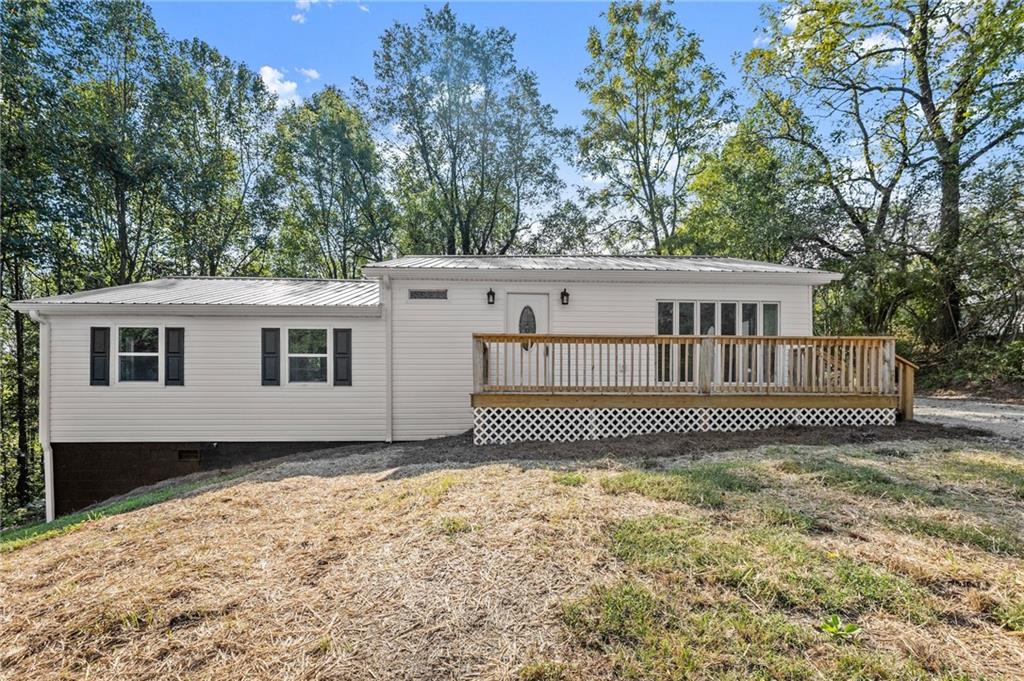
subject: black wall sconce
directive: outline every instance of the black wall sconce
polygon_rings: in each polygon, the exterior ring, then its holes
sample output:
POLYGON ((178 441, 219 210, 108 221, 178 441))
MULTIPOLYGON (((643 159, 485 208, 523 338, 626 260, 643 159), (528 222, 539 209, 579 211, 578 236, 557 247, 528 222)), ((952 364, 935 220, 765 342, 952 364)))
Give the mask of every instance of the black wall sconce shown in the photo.
POLYGON ((568 305, 569 301, 570 295, 567 289, 563 289, 560 295, 561 303, 563 305, 568 305))
POLYGON ((495 302, 495 293, 493 289, 489 289, 486 295, 488 304, 492 306, 495 302))

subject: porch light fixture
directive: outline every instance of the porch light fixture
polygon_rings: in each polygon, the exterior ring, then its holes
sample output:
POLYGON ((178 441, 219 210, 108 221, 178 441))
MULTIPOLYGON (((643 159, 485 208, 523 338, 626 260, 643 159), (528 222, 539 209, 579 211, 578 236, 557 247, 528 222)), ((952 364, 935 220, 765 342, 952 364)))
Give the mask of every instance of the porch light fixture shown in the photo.
POLYGON ((569 301, 570 295, 567 289, 563 289, 560 295, 561 303, 563 305, 568 305, 569 301))
POLYGON ((490 288, 486 295, 488 304, 492 306, 495 302, 495 292, 490 288))

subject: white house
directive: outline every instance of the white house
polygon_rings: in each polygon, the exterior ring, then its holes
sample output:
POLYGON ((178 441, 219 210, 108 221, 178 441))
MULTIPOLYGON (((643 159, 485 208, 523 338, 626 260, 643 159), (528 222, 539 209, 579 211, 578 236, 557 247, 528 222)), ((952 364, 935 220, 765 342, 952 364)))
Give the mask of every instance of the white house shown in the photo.
POLYGON ((410 256, 366 266, 362 280, 178 277, 13 303, 40 324, 40 435, 45 455, 48 518, 160 479, 231 462, 321 446, 328 442, 415 440, 461 433, 475 426, 477 442, 598 437, 656 430, 752 428, 785 423, 892 422, 896 412, 896 360, 890 339, 812 339, 812 288, 839 278, 826 271, 725 258, 641 256, 542 257, 410 256))

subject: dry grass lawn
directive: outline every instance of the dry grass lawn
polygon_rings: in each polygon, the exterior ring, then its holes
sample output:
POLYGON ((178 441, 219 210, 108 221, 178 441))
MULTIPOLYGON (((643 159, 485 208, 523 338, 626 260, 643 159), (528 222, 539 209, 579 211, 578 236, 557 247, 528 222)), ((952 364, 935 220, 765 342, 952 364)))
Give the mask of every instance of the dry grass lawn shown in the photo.
POLYGON ((690 451, 662 437, 657 458, 620 454, 614 444, 588 446, 586 459, 551 458, 551 447, 538 448, 536 460, 522 446, 506 461, 493 452, 478 463, 416 463, 426 444, 344 450, 312 460, 289 460, 155 506, 85 523, 74 531, 0 554, 0 675, 9 679, 152 678, 396 679, 787 678, 814 679, 1021 678, 1024 654, 1024 454, 989 440, 932 438, 902 440, 898 428, 881 440, 835 444, 761 444, 728 451, 690 451))

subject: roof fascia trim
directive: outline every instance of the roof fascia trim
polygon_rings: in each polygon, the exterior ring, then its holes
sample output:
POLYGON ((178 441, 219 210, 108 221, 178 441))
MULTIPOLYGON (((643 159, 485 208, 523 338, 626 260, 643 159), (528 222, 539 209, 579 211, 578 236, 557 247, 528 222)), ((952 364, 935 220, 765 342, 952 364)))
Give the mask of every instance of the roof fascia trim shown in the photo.
POLYGON ((36 311, 48 315, 127 314, 140 314, 178 316, 295 316, 317 317, 322 316, 347 317, 381 317, 382 305, 364 306, 326 306, 214 304, 166 303, 94 303, 76 302, 50 303, 19 301, 8 304, 10 308, 22 312, 36 311))

